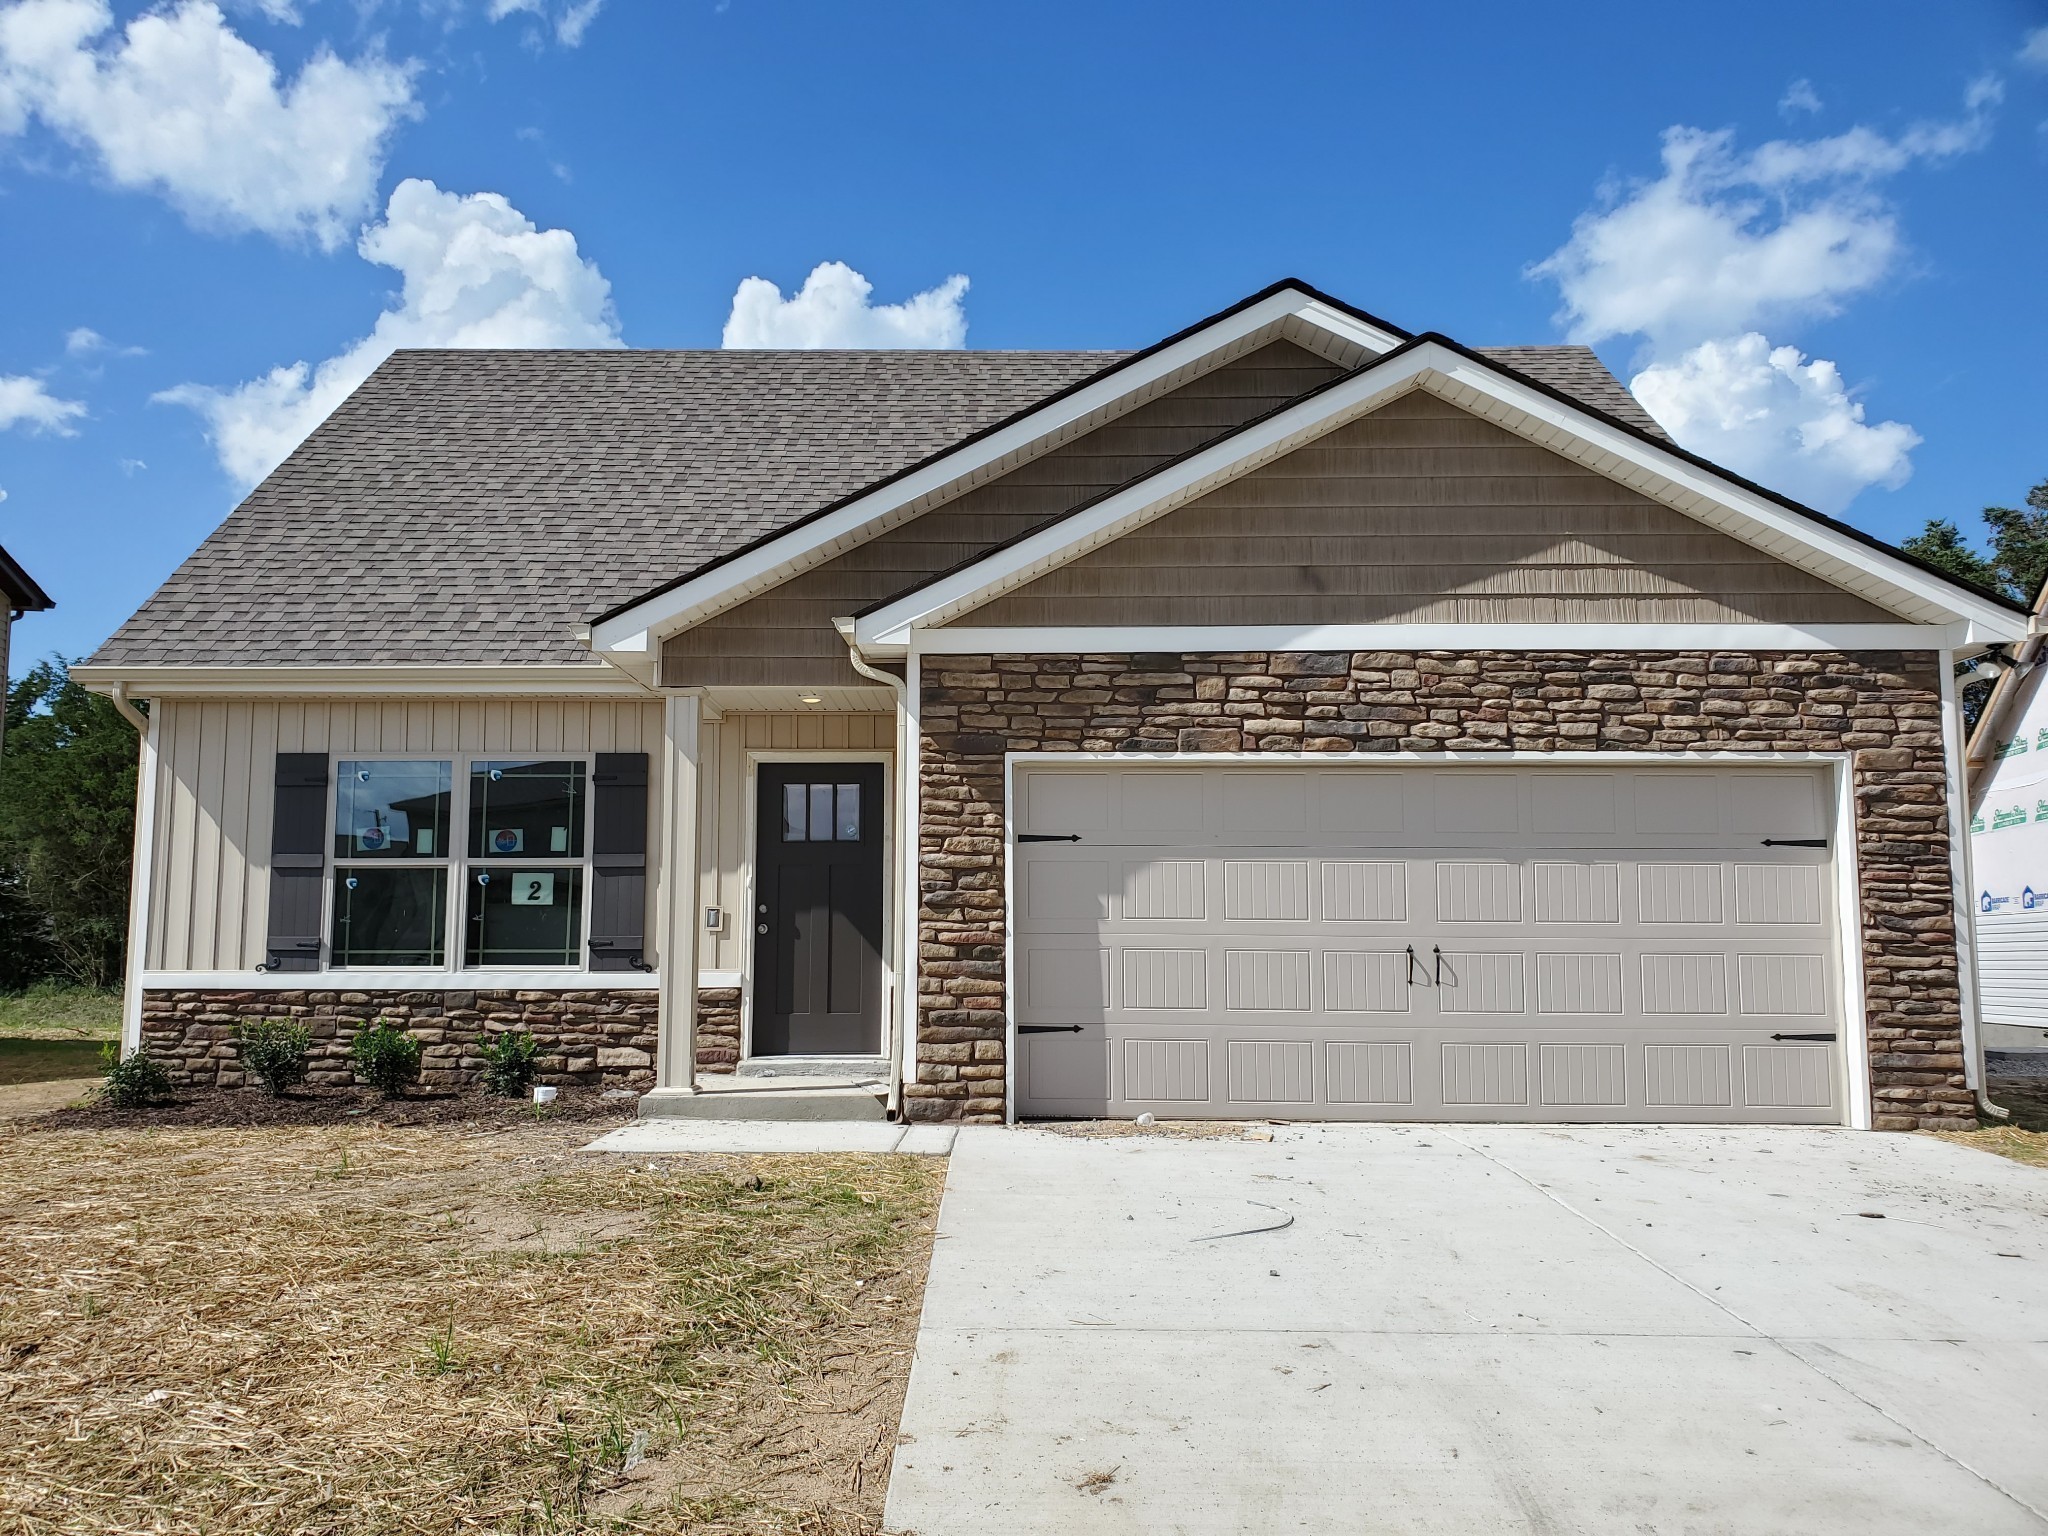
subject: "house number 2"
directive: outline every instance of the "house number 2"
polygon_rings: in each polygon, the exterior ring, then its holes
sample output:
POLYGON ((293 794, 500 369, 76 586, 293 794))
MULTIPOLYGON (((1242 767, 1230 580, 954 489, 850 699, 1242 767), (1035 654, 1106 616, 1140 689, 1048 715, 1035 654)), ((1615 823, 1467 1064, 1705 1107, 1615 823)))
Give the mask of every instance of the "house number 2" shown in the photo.
POLYGON ((511 902, 515 905, 553 905, 555 900, 554 892, 555 878, 554 873, 516 873, 511 876, 512 887, 511 902))

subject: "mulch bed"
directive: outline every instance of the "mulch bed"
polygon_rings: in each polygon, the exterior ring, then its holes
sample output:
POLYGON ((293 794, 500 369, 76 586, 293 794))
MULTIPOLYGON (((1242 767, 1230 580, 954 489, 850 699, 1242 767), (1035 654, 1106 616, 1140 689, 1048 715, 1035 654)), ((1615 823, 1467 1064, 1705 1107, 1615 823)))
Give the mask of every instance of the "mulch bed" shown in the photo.
POLYGON ((470 1124, 511 1125, 582 1122, 598 1125, 623 1124, 635 1119, 638 1094, 607 1098, 601 1089, 564 1087, 555 1101, 542 1107, 529 1101, 488 1097, 473 1089, 442 1091, 416 1089, 397 1100, 384 1100, 373 1088, 303 1088, 277 1098, 260 1089, 181 1089, 171 1100, 142 1109, 119 1109, 98 1100, 59 1110, 23 1124, 46 1130, 344 1125, 431 1126, 470 1124))

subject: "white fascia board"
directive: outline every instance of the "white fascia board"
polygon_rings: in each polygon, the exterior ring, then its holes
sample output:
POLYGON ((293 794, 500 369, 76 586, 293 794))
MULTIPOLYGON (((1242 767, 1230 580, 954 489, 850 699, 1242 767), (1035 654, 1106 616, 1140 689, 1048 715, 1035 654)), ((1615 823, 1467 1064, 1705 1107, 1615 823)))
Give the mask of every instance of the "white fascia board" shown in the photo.
POLYGON ((224 666, 77 666, 69 675, 88 689, 104 692, 124 683, 130 695, 139 698, 193 696, 218 697, 432 696, 577 697, 594 695, 648 697, 650 690, 618 667, 603 664, 563 665, 446 666, 420 665, 301 667, 224 666))
POLYGON ((588 641, 598 653, 647 649, 655 639, 701 621, 735 599, 788 578, 905 505, 945 490, 948 486, 1138 392, 1228 346, 1294 316, 1377 352, 1389 351, 1403 339, 1359 321, 1297 289, 1284 289, 1042 408, 1005 427, 713 569, 591 627, 588 641))
POLYGON ((1505 624, 1401 623, 1393 624, 944 628, 915 630, 914 645, 920 655, 1186 653, 1254 651, 1766 651, 1946 650, 1961 625, 1819 623, 1813 624, 1605 624, 1597 623, 1505 624))
POLYGON ((1869 574, 1925 623, 1968 622, 1973 632, 1995 638, 2016 638, 2025 631, 2026 618, 1955 588, 1906 563, 1692 464, 1676 455, 1436 344, 1426 341, 1401 357, 1344 380, 1057 522, 856 621, 855 639, 865 654, 895 655, 908 646, 910 632, 941 624, 1292 450, 1415 387, 1447 396, 1482 394, 1544 427, 1554 449, 1563 437, 1596 449, 1599 470, 1698 518, 1690 503, 1708 501, 1732 513, 1723 529, 1796 565, 1800 553, 1819 554, 1821 564, 1869 574))

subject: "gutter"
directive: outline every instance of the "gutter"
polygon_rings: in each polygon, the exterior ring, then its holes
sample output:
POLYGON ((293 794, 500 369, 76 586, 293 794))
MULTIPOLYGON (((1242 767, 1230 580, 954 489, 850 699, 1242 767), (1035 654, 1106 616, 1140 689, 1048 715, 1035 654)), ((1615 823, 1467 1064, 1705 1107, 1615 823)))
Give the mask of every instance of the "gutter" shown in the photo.
MULTIPOLYGON (((896 764, 900 810, 897 818, 899 909, 910 909, 910 893, 915 890, 917 835, 913 725, 908 681, 875 668, 862 658, 854 642, 852 618, 833 618, 834 625, 848 645, 848 661, 857 674, 890 687, 896 697, 897 743, 896 764)), ((900 924, 890 1020, 890 1061, 885 1104, 885 1117, 892 1122, 901 1120, 906 1036, 914 1021, 916 927, 913 909, 910 920, 900 924)))

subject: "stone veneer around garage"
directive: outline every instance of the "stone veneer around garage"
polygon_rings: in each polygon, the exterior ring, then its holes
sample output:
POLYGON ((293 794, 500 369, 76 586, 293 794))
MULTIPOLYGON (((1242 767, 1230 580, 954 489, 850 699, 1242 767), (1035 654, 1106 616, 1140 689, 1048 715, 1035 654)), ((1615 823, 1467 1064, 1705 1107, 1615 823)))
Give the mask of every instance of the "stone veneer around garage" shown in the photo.
MULTIPOLYGON (((311 1083, 317 1086, 351 1083, 347 1054, 357 1029, 384 1018, 400 1024, 423 1042, 422 1084, 459 1087, 479 1080, 483 1063, 474 1048, 488 1033, 524 1029, 541 1044, 539 1081, 553 1084, 647 1089, 653 1085, 658 1008, 655 991, 424 990, 186 991, 152 989, 144 993, 142 1034, 148 1052, 164 1063, 179 1086, 247 1086, 232 1032, 244 1020, 289 1017, 305 1021, 313 1037, 311 1083)), ((702 1072, 732 1072, 738 1056, 739 994, 736 989, 708 989, 699 996, 698 1062, 702 1072)))
POLYGON ((955 656, 927 658, 922 681, 918 1071, 904 1091, 913 1120, 1000 1121, 1004 1107, 1004 758, 1007 751, 1278 752, 1337 755, 1389 752, 1851 751, 1874 1122, 1879 1129, 1968 1128, 1976 1124, 1963 1062, 1938 663, 1935 653, 1542 652, 1346 652, 955 656))

